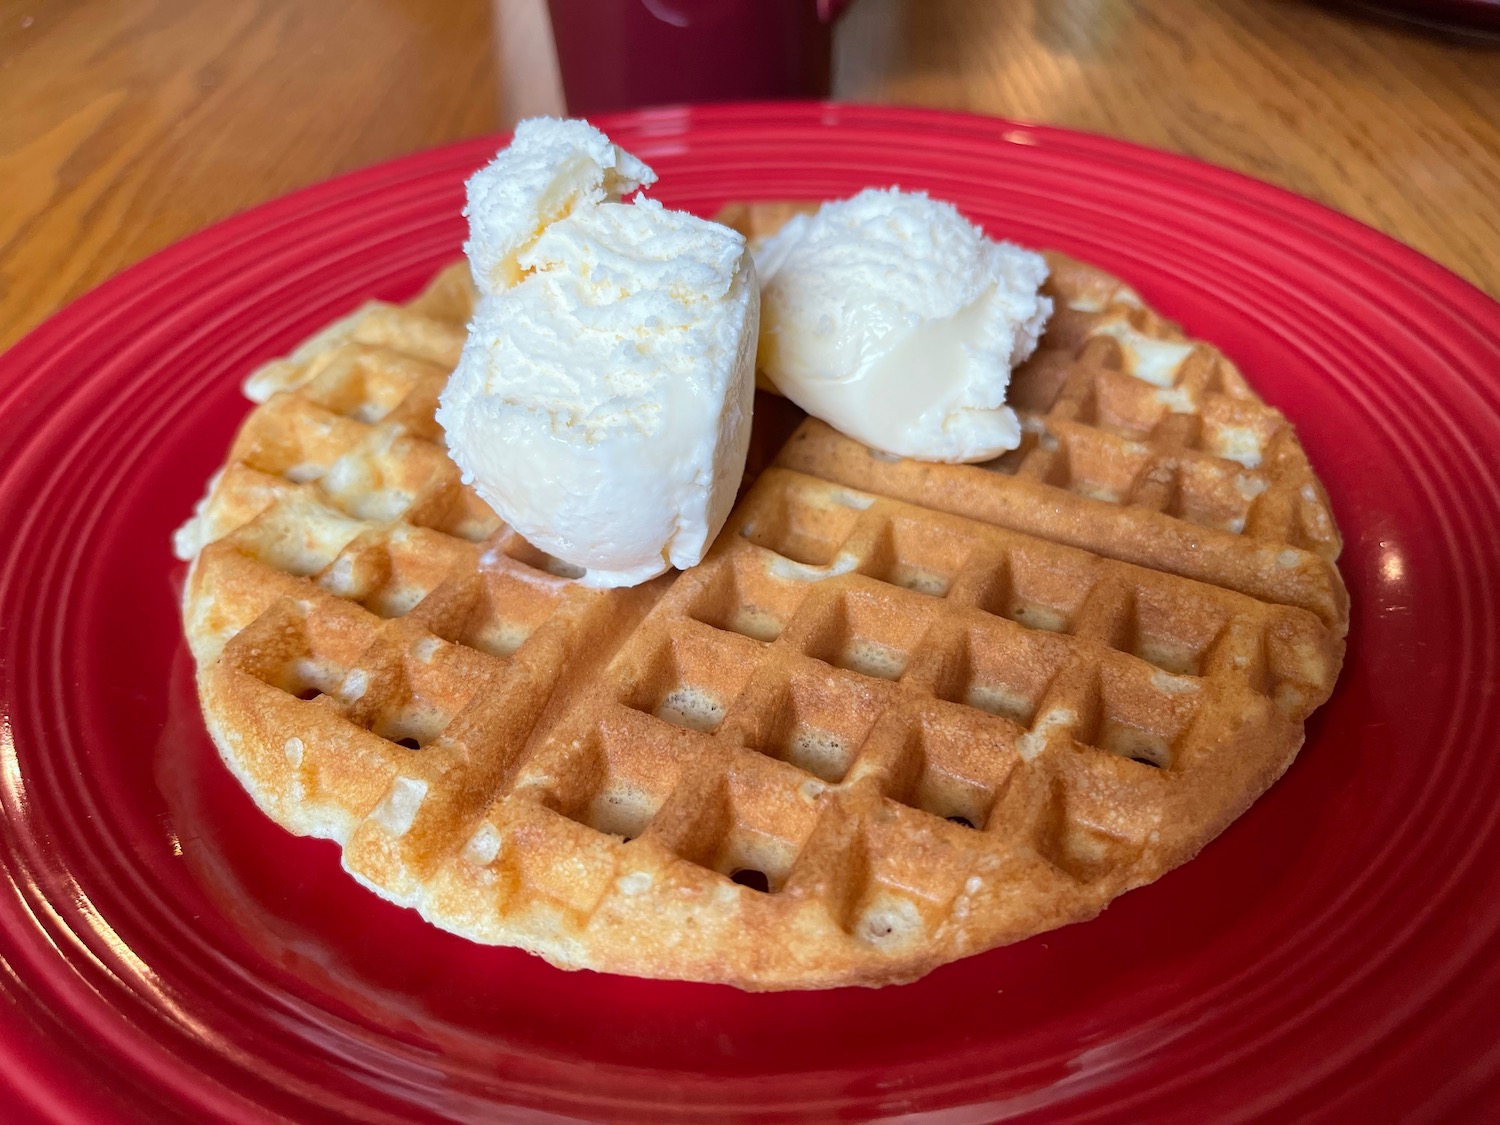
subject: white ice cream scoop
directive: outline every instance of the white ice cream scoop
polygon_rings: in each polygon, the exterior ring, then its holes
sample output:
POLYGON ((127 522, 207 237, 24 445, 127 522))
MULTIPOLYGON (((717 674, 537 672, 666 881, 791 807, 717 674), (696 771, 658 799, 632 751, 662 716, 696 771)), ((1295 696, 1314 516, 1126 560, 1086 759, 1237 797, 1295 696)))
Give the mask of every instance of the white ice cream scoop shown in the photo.
POLYGON ((510 146, 469 182, 470 262, 482 294, 460 361, 441 396, 438 413, 452 457, 476 490, 520 535, 549 553, 586 571, 580 581, 593 586, 635 585, 674 567, 697 564, 728 515, 743 472, 750 427, 758 317, 758 287, 742 235, 716 224, 644 199, 621 203, 620 196, 656 179, 651 170, 584 122, 540 119, 521 123, 510 146))
POLYGON ((1039 290, 1049 273, 1041 255, 988 238, 953 207, 921 193, 868 189, 846 200, 824 204, 815 214, 797 216, 755 250, 762 304, 758 365, 779 391, 813 415, 871 447, 902 456, 934 461, 969 462, 990 459, 1020 444, 1019 421, 1005 400, 1012 368, 1032 355, 1053 305, 1039 290))

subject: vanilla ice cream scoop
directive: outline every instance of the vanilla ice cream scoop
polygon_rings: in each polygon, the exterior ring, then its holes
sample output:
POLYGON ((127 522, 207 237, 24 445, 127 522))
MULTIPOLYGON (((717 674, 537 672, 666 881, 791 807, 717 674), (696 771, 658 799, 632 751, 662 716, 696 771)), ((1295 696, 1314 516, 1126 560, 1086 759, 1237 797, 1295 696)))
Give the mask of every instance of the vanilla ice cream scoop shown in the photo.
POLYGON ((519 122, 510 144, 467 182, 467 204, 464 210, 471 231, 464 247, 476 285, 482 293, 491 294, 511 288, 523 279, 517 256, 551 224, 603 202, 615 202, 657 180, 653 169, 609 141, 603 133, 582 120, 539 118, 519 122))
POLYGON ((1049 273, 1041 255, 987 238, 952 206, 921 193, 868 189, 846 200, 824 204, 815 214, 795 217, 755 250, 762 304, 758 364, 779 391, 805 410, 866 445, 897 455, 933 461, 968 462, 987 460, 1020 445, 1020 422, 1005 400, 1012 368, 1032 355, 1053 305, 1039 290, 1049 273))
POLYGON ((549 553, 586 571, 580 581, 593 586, 635 585, 675 567, 697 564, 728 515, 742 475, 749 435, 759 303, 753 264, 739 233, 649 200, 621 203, 620 195, 655 180, 652 171, 584 122, 541 119, 520 124, 512 145, 469 182, 470 239, 466 247, 481 295, 461 357, 440 398, 438 414, 451 454, 467 481, 520 535, 549 553))

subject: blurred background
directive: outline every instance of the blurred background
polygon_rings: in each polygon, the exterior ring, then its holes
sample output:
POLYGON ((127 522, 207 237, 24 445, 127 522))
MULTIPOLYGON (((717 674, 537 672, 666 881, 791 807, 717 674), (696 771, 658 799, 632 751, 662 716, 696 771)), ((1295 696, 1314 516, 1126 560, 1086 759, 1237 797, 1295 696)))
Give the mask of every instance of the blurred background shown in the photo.
POLYGON ((1198 157, 1311 196, 1405 241, 1491 293, 1500 296, 1500 0, 1435 0, 1360 6, 1296 0, 855 0, 834 20, 837 0, 760 0, 758 26, 713 43, 608 53, 632 34, 615 4, 638 8, 669 26, 691 20, 694 3, 729 12, 746 0, 553 0, 559 35, 541 0, 0 0, 0 349, 63 304, 134 261, 221 217, 331 175, 451 140, 503 129, 522 115, 563 110, 565 76, 582 113, 633 96, 659 100, 684 76, 718 97, 751 80, 762 94, 826 89, 834 99, 943 107, 1095 131, 1198 157))

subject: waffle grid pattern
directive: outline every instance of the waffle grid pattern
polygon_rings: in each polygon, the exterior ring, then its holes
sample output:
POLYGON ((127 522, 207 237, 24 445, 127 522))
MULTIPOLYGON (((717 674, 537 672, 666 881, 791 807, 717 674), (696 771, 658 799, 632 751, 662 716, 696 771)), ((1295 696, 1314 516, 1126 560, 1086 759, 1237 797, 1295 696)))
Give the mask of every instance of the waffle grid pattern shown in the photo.
MULTIPOLYGON (((578 708, 539 754, 536 802, 616 841, 600 868, 616 870, 624 848, 654 845, 662 854, 725 876, 750 875, 757 891, 847 900, 830 914, 852 938, 875 945, 930 939, 963 907, 964 888, 1001 851, 1034 852, 1079 885, 1116 879, 1135 864, 1150 870, 1179 847, 1169 815, 1200 779, 1219 777, 1222 737, 1214 725, 1195 730, 1200 711, 1254 713, 1289 733, 1317 700, 1331 670, 1325 632, 1310 614, 1070 551, 954 517, 941 517, 783 470, 764 473, 709 560, 678 580, 604 674, 609 690, 590 707, 578 708), (877 810, 910 846, 891 847, 869 827, 854 831, 860 863, 850 861, 848 805, 877 810), (1050 777, 1049 785, 1011 784, 1019 770, 1050 777), (936 546, 911 550, 905 535, 936 546), (912 853, 925 857, 920 872, 909 868, 912 853), (836 788, 844 800, 819 803, 836 788), (843 820, 844 834, 821 822, 843 820), (885 933, 892 916, 906 924, 885 933), (664 764, 660 744, 675 746, 664 764)), ((1280 765, 1241 759, 1236 770, 1280 765)))
MULTIPOLYGON (((178 550, 197 555, 184 606, 206 718, 226 760, 264 809, 291 830, 339 839, 349 871, 381 893, 464 935, 530 948, 565 966, 724 981, 751 988, 876 984, 913 978, 945 961, 1098 912, 1110 899, 1191 857, 1283 771, 1300 744, 1302 720, 1329 692, 1343 652, 1337 596, 1308 597, 1296 574, 1327 575, 1337 533, 1293 511, 1278 465, 1295 464, 1295 439, 1208 349, 1189 345, 1166 387, 1115 371, 1122 337, 1097 329, 1121 315, 1141 334, 1171 335, 1112 289, 1106 312, 1061 319, 1059 339, 1021 381, 1029 442, 1004 465, 918 468, 931 479, 964 473, 990 496, 1027 481, 1086 505, 1185 524, 1244 521, 1243 527, 1207 532, 1240 545, 1263 539, 1292 595, 1270 599, 1126 561, 997 519, 960 486, 946 506, 973 508, 978 520, 922 502, 935 486, 810 420, 743 499, 703 565, 632 591, 591 591, 568 580, 577 574, 518 538, 460 483, 432 416, 469 301, 465 277, 451 270, 407 310, 372 305, 251 378, 256 409, 178 550), (1167 391, 1258 435, 1259 469, 1224 461, 1227 423, 1180 422, 1168 403, 1145 431, 1118 380, 1167 391), (1194 474, 1230 479, 1240 508, 1192 491, 1194 474), (1126 465, 1111 442, 1141 445, 1126 465)), ((1095 303, 1099 275, 1059 273, 1077 306, 1095 303)))
POLYGON ((1177 332, 1122 291, 1102 310, 1085 300, 1063 310, 1013 399, 1028 423, 1022 446, 985 467, 1072 491, 1089 499, 1156 512, 1200 526, 1309 551, 1332 560, 1341 546, 1324 497, 1305 474, 1285 471, 1304 459, 1292 429, 1280 415, 1255 399, 1230 361, 1205 346, 1171 340, 1177 332))
MULTIPOLYGON (((1071 546, 1311 610, 1334 628, 1347 618, 1347 596, 1334 564, 1342 544, 1324 493, 1287 419, 1257 397, 1229 359, 1147 308, 1133 290, 1101 271, 1058 254, 1047 253, 1055 311, 1035 355, 1015 373, 1008 398, 1022 421, 1021 447, 981 465, 936 465, 885 457, 817 422, 809 425, 781 458, 790 467, 868 491, 991 522, 1071 546)), ((811 204, 732 204, 722 216, 755 243, 811 204)))

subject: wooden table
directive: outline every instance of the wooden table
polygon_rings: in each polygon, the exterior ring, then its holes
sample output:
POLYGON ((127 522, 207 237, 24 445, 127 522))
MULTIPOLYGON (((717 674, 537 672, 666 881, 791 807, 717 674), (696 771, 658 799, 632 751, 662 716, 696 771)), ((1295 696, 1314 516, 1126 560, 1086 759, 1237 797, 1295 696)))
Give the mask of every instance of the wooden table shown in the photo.
MULTIPOLYGON (((326 176, 448 140, 501 128, 509 111, 538 109, 552 92, 545 44, 539 44, 532 0, 381 0, 0 0, 0 349, 65 303, 136 260, 223 216, 326 176)), ((838 98, 944 106, 1078 127, 1198 156, 1310 195, 1406 241, 1487 290, 1500 296, 1500 45, 1447 40, 1287 0, 860 0, 838 31, 835 92, 838 98)))

